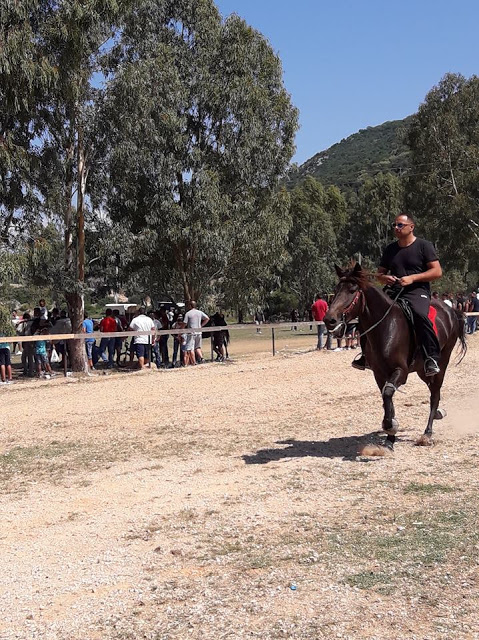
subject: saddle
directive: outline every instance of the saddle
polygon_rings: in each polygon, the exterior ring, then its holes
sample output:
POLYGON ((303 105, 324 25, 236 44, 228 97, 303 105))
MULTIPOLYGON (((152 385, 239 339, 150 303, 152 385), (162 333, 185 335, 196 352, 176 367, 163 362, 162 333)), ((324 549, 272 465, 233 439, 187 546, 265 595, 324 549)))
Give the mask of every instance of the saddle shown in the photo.
MULTIPOLYGON (((383 291, 392 299, 396 301, 396 302, 403 312, 411 330, 411 334, 415 339, 415 332, 413 314, 412 310, 408 301, 400 296, 398 298, 398 290, 396 287, 386 286, 383 291)), ((428 313, 428 317, 432 324, 434 332, 438 337, 438 331, 436 323, 437 310, 430 304, 428 313)))

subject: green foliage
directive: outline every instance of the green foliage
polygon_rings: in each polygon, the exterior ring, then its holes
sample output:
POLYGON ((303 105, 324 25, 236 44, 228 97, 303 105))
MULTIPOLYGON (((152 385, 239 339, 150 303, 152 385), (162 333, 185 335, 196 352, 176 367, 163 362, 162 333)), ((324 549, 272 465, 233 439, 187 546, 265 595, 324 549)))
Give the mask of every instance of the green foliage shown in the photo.
POLYGON ((330 290, 334 281, 333 266, 337 256, 336 229, 340 232, 345 222, 345 201, 336 189, 325 190, 321 184, 309 176, 300 186, 295 188, 291 194, 291 208, 292 226, 288 237, 287 250, 291 258, 283 273, 282 280, 298 296, 300 305, 306 307, 310 306, 316 293, 330 290))
POLYGON ((11 314, 11 310, 4 306, 0 304, 0 334, 7 336, 11 336, 15 335, 14 327, 11 321, 12 316, 11 314))
POLYGON ((351 199, 351 216, 349 222, 349 255, 356 255, 360 253, 368 258, 373 264, 377 266, 386 245, 393 240, 393 236, 390 225, 403 208, 403 190, 400 178, 390 173, 386 174, 380 173, 372 179, 368 179, 361 187, 357 195, 351 199))
POLYGON ((457 268, 464 274, 469 270, 479 268, 478 248, 479 238, 479 175, 477 169, 479 158, 479 78, 473 75, 469 80, 458 74, 446 74, 437 86, 428 93, 425 100, 412 120, 407 139, 411 149, 412 173, 408 181, 408 203, 411 211, 416 215, 426 235, 437 245, 443 265, 447 268, 457 268))
POLYGON ((158 280, 181 285, 185 297, 196 297, 227 272, 230 258, 238 265, 238 256, 246 256, 249 268, 260 251, 267 269, 270 254, 267 233, 279 225, 279 236, 284 235, 281 200, 275 192, 279 178, 286 168, 292 154, 297 115, 283 86, 281 64, 265 39, 236 16, 232 16, 223 23, 212 0, 171 2, 156 0, 143 0, 127 18, 120 42, 106 61, 112 71, 107 89, 104 111, 110 148, 103 178, 107 187, 106 204, 112 220, 128 225, 137 237, 144 263, 155 264, 158 280), (246 229, 255 235, 244 242, 246 229), (163 261, 157 259, 158 247, 162 249, 163 261))
POLYGON ((366 180, 375 176, 379 173, 392 173, 400 176, 407 171, 410 165, 409 150, 403 139, 405 130, 409 125, 411 117, 402 120, 392 121, 373 127, 369 127, 354 134, 329 148, 315 155, 299 167, 293 168, 288 175, 288 186, 292 187, 301 182, 308 175, 317 179, 327 185, 333 184, 344 190, 357 189, 366 180))

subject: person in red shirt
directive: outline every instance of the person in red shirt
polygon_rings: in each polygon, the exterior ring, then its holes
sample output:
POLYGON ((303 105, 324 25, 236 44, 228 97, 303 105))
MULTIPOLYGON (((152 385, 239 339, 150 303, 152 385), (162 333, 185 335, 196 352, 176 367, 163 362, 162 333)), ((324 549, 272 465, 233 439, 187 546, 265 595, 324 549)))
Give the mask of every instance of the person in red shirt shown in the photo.
MULTIPOLYGON (((323 295, 317 293, 316 299, 311 308, 313 319, 317 322, 323 322, 324 317, 328 309, 328 305, 323 295)), ((324 324, 318 324, 317 327, 318 339, 317 346, 317 350, 323 349, 323 335, 327 332, 326 347, 328 350, 331 349, 331 337, 329 333, 328 334, 324 324)))
MULTIPOLYGON (((101 339, 100 344, 100 354, 103 362, 108 363, 108 368, 112 368, 114 364, 115 346, 115 337, 106 337, 101 339), (107 360, 106 353, 107 348, 108 350, 108 358, 107 360)), ((100 331, 103 333, 117 332, 117 323, 112 313, 112 309, 107 309, 105 316, 100 323, 100 331)))

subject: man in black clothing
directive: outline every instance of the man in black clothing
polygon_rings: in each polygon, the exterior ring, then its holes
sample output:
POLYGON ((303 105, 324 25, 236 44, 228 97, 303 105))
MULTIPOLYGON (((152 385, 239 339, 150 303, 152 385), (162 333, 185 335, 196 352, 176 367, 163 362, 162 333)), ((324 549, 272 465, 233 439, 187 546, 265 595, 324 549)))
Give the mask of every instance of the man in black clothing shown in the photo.
MULTIPOLYGON (((397 286, 403 287, 399 296, 408 301, 412 311, 417 338, 425 354, 425 376, 432 376, 440 372, 438 362, 440 355, 440 347, 431 322, 428 317, 431 296, 429 283, 441 277, 442 271, 435 248, 430 242, 414 236, 415 223, 412 217, 405 214, 398 215, 393 225, 397 241, 388 245, 384 251, 378 270, 377 277, 381 283, 398 291, 397 286)), ((365 343, 361 342, 363 353, 352 363, 353 367, 363 370, 366 366, 364 351, 365 343)))

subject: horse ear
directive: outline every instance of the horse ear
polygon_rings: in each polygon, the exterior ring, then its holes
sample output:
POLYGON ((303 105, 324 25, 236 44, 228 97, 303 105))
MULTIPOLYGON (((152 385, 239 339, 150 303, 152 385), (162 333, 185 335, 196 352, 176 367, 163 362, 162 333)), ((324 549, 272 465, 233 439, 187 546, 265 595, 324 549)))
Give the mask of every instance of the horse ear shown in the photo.
POLYGON ((344 271, 337 265, 335 264, 334 266, 337 274, 340 279, 344 274, 344 271))
POLYGON ((362 271, 362 267, 361 267, 360 263, 356 262, 354 268, 353 272, 357 273, 362 271))

